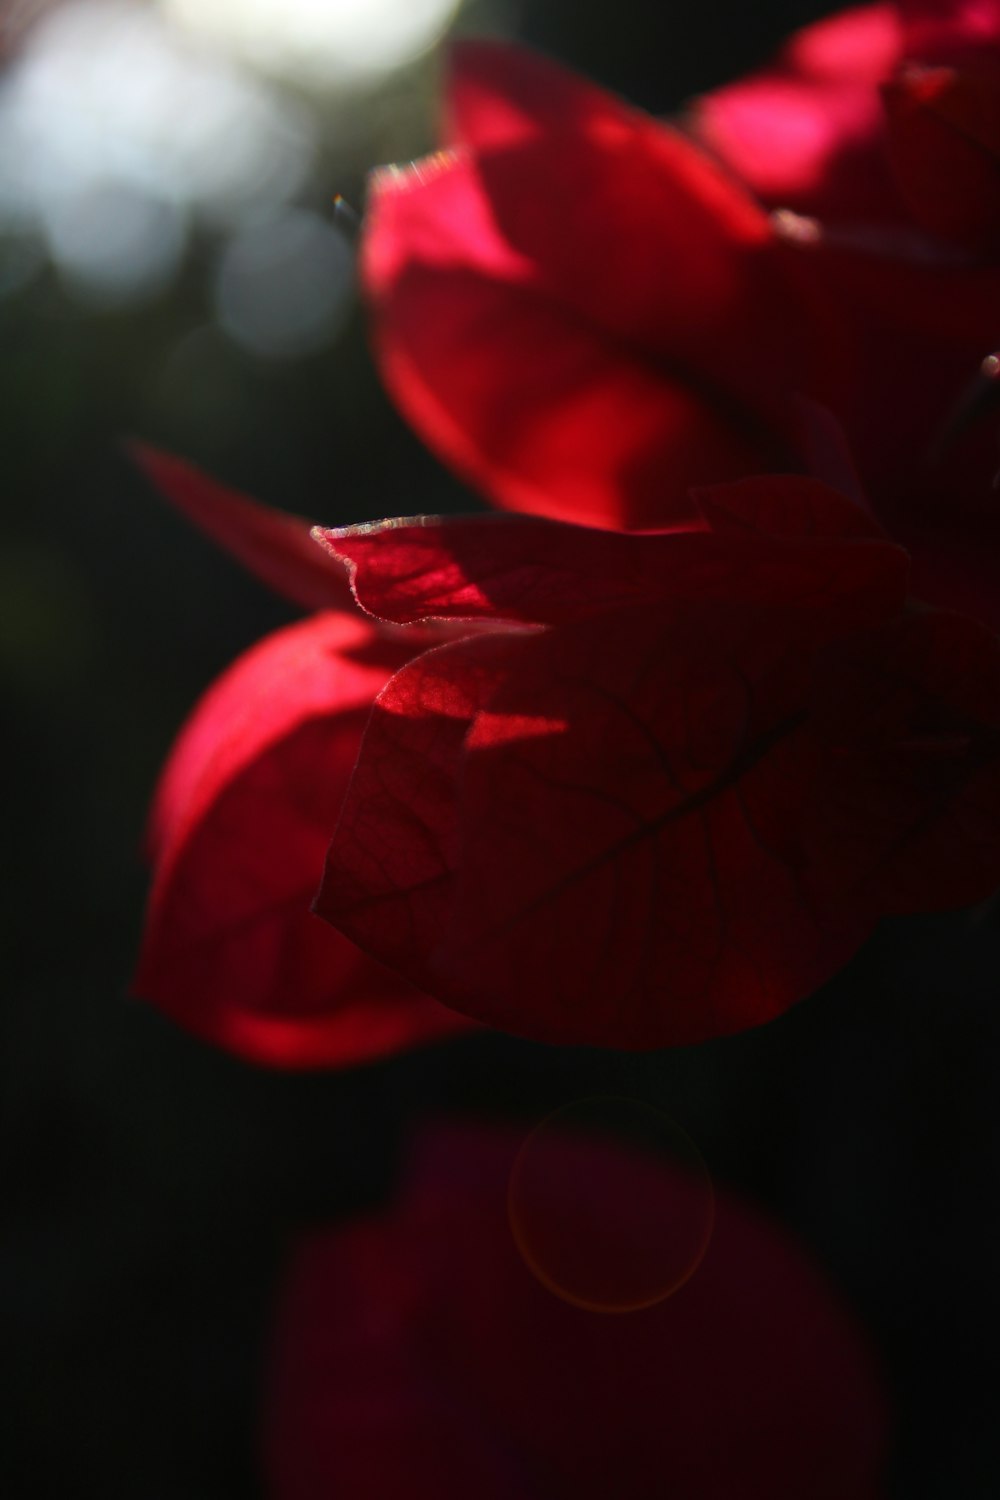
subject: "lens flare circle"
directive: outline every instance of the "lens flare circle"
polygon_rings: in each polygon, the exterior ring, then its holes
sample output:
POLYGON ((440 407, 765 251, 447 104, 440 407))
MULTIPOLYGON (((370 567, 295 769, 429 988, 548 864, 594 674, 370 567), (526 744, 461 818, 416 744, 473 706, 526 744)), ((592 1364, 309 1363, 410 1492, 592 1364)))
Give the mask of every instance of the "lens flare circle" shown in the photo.
POLYGON ((331 342, 347 317, 354 283, 354 252, 339 231, 314 213, 295 208, 245 229, 229 240, 218 266, 214 291, 215 310, 222 328, 244 349, 266 359, 292 359, 318 351, 331 342))
POLYGON ((714 1188, 704 1158, 684 1130, 659 1109, 640 1101, 614 1096, 594 1096, 559 1108, 543 1119, 527 1136, 511 1168, 507 1197, 508 1219, 516 1247, 529 1271, 553 1294, 582 1309, 603 1313, 627 1313, 649 1308, 671 1296, 695 1273, 709 1246, 715 1218, 714 1188))

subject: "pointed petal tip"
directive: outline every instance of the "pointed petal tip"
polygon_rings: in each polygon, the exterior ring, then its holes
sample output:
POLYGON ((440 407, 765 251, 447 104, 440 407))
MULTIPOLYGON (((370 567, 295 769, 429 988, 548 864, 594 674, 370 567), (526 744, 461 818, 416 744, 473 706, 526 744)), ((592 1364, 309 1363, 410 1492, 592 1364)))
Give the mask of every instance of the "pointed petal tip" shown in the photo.
POLYGON ((341 568, 332 566, 330 558, 317 552, 310 539, 311 523, 300 515, 260 503, 218 481, 197 466, 141 440, 123 439, 124 450, 163 498, 269 588, 305 610, 321 610, 346 604, 347 592, 341 568))
POLYGON ((168 468, 180 468, 185 467, 183 460, 142 438, 127 434, 121 436, 118 440, 119 449, 127 460, 134 464, 153 481, 168 468))

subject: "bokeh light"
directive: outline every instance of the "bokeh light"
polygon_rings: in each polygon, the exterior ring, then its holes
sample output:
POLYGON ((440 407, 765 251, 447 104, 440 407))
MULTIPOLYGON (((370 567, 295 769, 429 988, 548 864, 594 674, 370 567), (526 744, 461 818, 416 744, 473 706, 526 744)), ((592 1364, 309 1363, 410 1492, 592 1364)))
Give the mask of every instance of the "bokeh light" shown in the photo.
POLYGON ((410 61, 433 44, 457 12, 461 0, 164 0, 165 13, 195 35, 207 39, 265 72, 274 72, 320 87, 332 81, 358 81, 379 76, 410 61))
POLYGON ((573 1103, 551 1113, 528 1135, 511 1171, 508 1194, 509 1219, 515 1242, 528 1268, 554 1295, 594 1312, 623 1313, 650 1307, 671 1295, 696 1271, 709 1245, 714 1219, 714 1192, 706 1163, 688 1135, 662 1111, 639 1101, 611 1096, 598 1096, 573 1103))
POLYGON ((177 206, 132 183, 112 178, 93 180, 53 202, 48 211, 46 229, 50 251, 64 276, 85 296, 106 304, 140 300, 159 291, 170 282, 182 255, 186 236, 186 221, 177 206))
POLYGON ((95 301, 127 302, 157 291, 178 268, 194 225, 226 231, 292 200, 307 179, 315 160, 316 132, 307 115, 275 91, 227 61, 198 50, 156 11, 118 0, 78 0, 42 18, 0 80, 0 234, 9 239, 34 235, 71 285, 95 301))
POLYGON ((266 358, 290 358, 314 352, 329 342, 341 324, 349 306, 354 279, 354 252, 340 231, 317 215, 301 210, 289 210, 277 217, 249 226, 230 240, 222 254, 215 285, 216 314, 222 327, 241 347, 266 358))

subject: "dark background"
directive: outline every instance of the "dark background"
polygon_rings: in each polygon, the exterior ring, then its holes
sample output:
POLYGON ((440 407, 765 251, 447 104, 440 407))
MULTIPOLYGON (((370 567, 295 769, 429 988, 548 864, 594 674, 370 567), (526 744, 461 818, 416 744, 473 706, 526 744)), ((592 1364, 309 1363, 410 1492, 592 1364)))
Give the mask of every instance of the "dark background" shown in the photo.
MULTIPOLYGON (((451 1106, 538 1116, 587 1092, 623 1093, 657 1102, 695 1138, 717 1179, 746 1189, 795 1229, 848 1292, 881 1348, 897 1413, 892 1495, 912 1500, 984 1500, 997 1494, 997 1024, 995 1013, 1000 931, 989 912, 888 925, 829 988, 768 1028, 715 1044, 644 1058, 571 1053, 486 1037, 345 1075, 277 1076, 241 1064, 190 1038, 126 992, 141 923, 145 876, 138 853, 146 803, 172 736, 201 689, 245 646, 292 615, 153 496, 120 453, 119 438, 133 432, 186 454, 231 483, 328 523, 477 504, 426 454, 386 404, 367 356, 359 310, 327 352, 277 364, 244 353, 212 325, 205 289, 210 246, 196 245, 179 280, 153 303, 114 312, 83 308, 48 271, 0 302, 0 372, 6 531, 0 571, 0 670, 3 676, 3 993, 0 1014, 0 1495, 16 1500, 94 1493, 113 1500, 242 1500, 256 1495, 255 1415, 271 1297, 294 1228, 330 1220, 385 1192, 404 1120, 451 1106)), ((467 6, 464 27, 505 26, 658 113, 761 60, 785 31, 832 6, 736 0, 529 0, 513 8, 467 6)), ((345 154, 330 150, 309 195, 323 205, 336 187, 360 203, 364 170, 384 156, 385 128, 371 126, 345 154)), ((419 101, 388 133, 394 156, 415 156, 432 141, 433 71, 397 82, 419 101)))

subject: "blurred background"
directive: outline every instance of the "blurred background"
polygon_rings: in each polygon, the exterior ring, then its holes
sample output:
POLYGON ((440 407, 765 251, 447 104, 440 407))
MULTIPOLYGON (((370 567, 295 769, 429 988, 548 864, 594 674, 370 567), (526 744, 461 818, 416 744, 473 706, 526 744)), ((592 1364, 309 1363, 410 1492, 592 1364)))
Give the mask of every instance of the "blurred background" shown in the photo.
POLYGON ((146 885, 139 851, 146 804, 171 739, 202 687, 245 646, 293 615, 158 501, 122 455, 121 438, 136 434, 195 460, 226 482, 329 524, 479 505, 415 441, 385 401, 367 353, 349 242, 335 220, 335 193, 360 207, 372 165, 415 157, 433 144, 442 47, 453 32, 520 36, 660 114, 762 60, 786 31, 834 8, 793 0, 228 0, 4 0, 0 5, 0 374, 4 507, 0 610, 4 780, 0 1112, 0 1494, 17 1499, 95 1492, 110 1500, 250 1500, 261 1493, 254 1446, 262 1361, 276 1276, 297 1227, 334 1221, 386 1193, 405 1122, 450 1109, 538 1118, 588 1093, 626 1094, 664 1108, 695 1140, 716 1179, 744 1190, 790 1226, 847 1292, 880 1349, 897 1418, 891 1494, 911 1500, 986 1500, 998 1493, 997 979, 1000 939, 995 916, 947 917, 888 925, 828 989, 770 1028, 715 1044, 639 1059, 576 1053, 481 1037, 345 1075, 275 1076, 236 1062, 191 1039, 127 993, 146 885))

